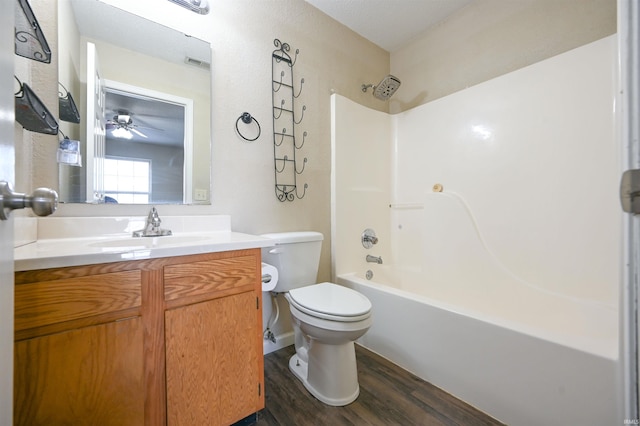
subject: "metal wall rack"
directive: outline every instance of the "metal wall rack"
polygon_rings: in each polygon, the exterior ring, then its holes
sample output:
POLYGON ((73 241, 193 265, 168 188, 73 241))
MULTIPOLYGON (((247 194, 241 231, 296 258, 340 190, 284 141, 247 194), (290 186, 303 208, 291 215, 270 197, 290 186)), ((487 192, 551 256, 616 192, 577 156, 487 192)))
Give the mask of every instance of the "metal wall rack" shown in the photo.
POLYGON ((47 63, 51 63, 51 51, 37 20, 27 0, 18 0, 19 8, 15 7, 15 54, 41 62, 47 63))
MULTIPOLYGON (((50 64, 52 54, 44 34, 32 9, 27 0, 16 0, 17 4, 15 8, 15 54, 35 61, 50 64)), ((25 83, 23 83, 16 77, 19 87, 15 95, 15 119, 22 125, 24 129, 35 132, 53 135, 57 135, 60 128, 55 117, 37 95, 34 90, 25 83)), ((70 92, 59 83, 65 92, 59 91, 59 115, 61 120, 76 123, 80 123, 80 114, 70 92)))
POLYGON ((53 115, 30 87, 26 83, 22 83, 16 78, 20 86, 19 91, 15 93, 14 99, 15 113, 16 120, 22 125, 24 129, 35 132, 54 135, 57 135, 59 126, 53 115))
POLYGON ((308 159, 304 156, 301 162, 297 157, 297 153, 304 145, 308 134, 305 130, 301 135, 296 127, 302 123, 306 109, 305 104, 300 108, 295 101, 301 96, 304 78, 301 79, 299 88, 294 88, 294 66, 299 52, 297 48, 293 59, 290 54, 291 46, 287 43, 283 43, 278 39, 274 39, 274 44, 276 48, 272 53, 272 88, 274 151, 275 189, 276 196, 281 202, 304 198, 308 186, 306 182, 302 188, 302 193, 299 192, 298 175, 303 173, 308 159))
POLYGON ((60 83, 58 83, 63 90, 58 92, 59 110, 60 121, 61 120, 73 123, 80 123, 81 118, 78 109, 70 92, 60 83))
MULTIPOLYGON (((51 60, 51 51, 38 22, 27 0, 17 0, 18 5, 14 8, 15 12, 15 54, 33 60, 49 64, 51 60)), ((14 95, 15 118, 25 129, 30 131, 54 135, 58 134, 58 124, 53 115, 30 87, 15 77, 19 86, 18 90, 14 95)))

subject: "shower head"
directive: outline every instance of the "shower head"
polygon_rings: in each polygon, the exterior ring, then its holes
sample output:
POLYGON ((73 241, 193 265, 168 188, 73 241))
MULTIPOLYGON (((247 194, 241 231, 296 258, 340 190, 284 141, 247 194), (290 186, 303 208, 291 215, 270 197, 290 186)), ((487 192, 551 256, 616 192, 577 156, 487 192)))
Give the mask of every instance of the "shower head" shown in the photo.
POLYGON ((369 87, 373 87, 373 96, 381 100, 387 100, 396 92, 402 82, 396 77, 392 75, 387 75, 375 86, 371 84, 367 85, 363 84, 362 87, 362 91, 366 92, 369 87))

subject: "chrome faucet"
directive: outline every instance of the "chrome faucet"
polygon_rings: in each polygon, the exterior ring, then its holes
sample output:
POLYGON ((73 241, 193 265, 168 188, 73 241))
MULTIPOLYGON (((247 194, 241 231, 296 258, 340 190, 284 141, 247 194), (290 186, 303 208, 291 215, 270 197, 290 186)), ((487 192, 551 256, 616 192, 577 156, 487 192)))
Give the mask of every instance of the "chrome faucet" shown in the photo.
POLYGON ((363 238, 363 239, 365 242, 369 242, 375 245, 376 244, 378 243, 378 239, 376 236, 366 235, 363 238))
POLYGON ((132 237, 146 237, 165 236, 172 235, 172 231, 170 230, 160 228, 161 220, 157 211, 155 207, 152 207, 147 218, 145 227, 143 229, 133 232, 132 237))
POLYGON ((378 243, 378 239, 374 230, 369 228, 368 228, 366 229, 365 229, 361 236, 361 242, 363 246, 364 247, 368 249, 369 249, 374 245, 378 243))
POLYGON ((383 263, 381 256, 377 256, 367 255, 366 257, 366 261, 370 263, 374 263, 381 264, 383 263))

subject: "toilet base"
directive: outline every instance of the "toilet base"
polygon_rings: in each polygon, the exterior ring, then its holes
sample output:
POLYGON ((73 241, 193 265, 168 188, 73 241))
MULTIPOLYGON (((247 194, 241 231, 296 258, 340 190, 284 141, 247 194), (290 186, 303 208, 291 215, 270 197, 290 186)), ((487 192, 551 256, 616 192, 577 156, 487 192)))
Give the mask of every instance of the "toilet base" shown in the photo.
POLYGON ((345 406, 356 400, 359 395, 359 386, 356 375, 355 381, 347 379, 349 383, 344 383, 345 377, 338 374, 333 377, 325 377, 322 384, 326 387, 335 387, 343 389, 346 387, 350 389, 345 396, 335 397, 329 396, 322 392, 309 382, 309 378, 308 363, 299 358, 296 353, 289 359, 289 368, 294 375, 302 382, 305 387, 312 395, 325 404, 333 406, 345 406), (326 381, 336 380, 342 382, 336 386, 332 386, 332 384, 326 381))

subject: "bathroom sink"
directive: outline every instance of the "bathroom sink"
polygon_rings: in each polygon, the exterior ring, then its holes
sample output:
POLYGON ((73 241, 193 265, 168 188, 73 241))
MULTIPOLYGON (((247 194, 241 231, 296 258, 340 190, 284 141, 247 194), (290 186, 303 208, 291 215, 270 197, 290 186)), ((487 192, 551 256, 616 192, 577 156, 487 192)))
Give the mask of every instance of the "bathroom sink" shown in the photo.
POLYGON ((191 215, 189 216, 167 216, 163 222, 166 228, 173 230, 173 235, 154 237, 132 237, 132 231, 141 229, 144 225, 144 217, 76 217, 40 218, 36 221, 29 221, 29 232, 25 232, 24 242, 14 247, 14 270, 22 271, 134 260, 149 259, 171 256, 181 256, 239 250, 257 249, 273 245, 268 238, 231 231, 230 217, 225 215, 191 215))
POLYGON ((93 247, 102 248, 107 250, 136 249, 143 249, 167 247, 177 246, 194 243, 212 238, 210 236, 202 235, 184 235, 180 236, 170 235, 172 236, 148 237, 136 237, 120 238, 93 242, 87 245, 93 247))

